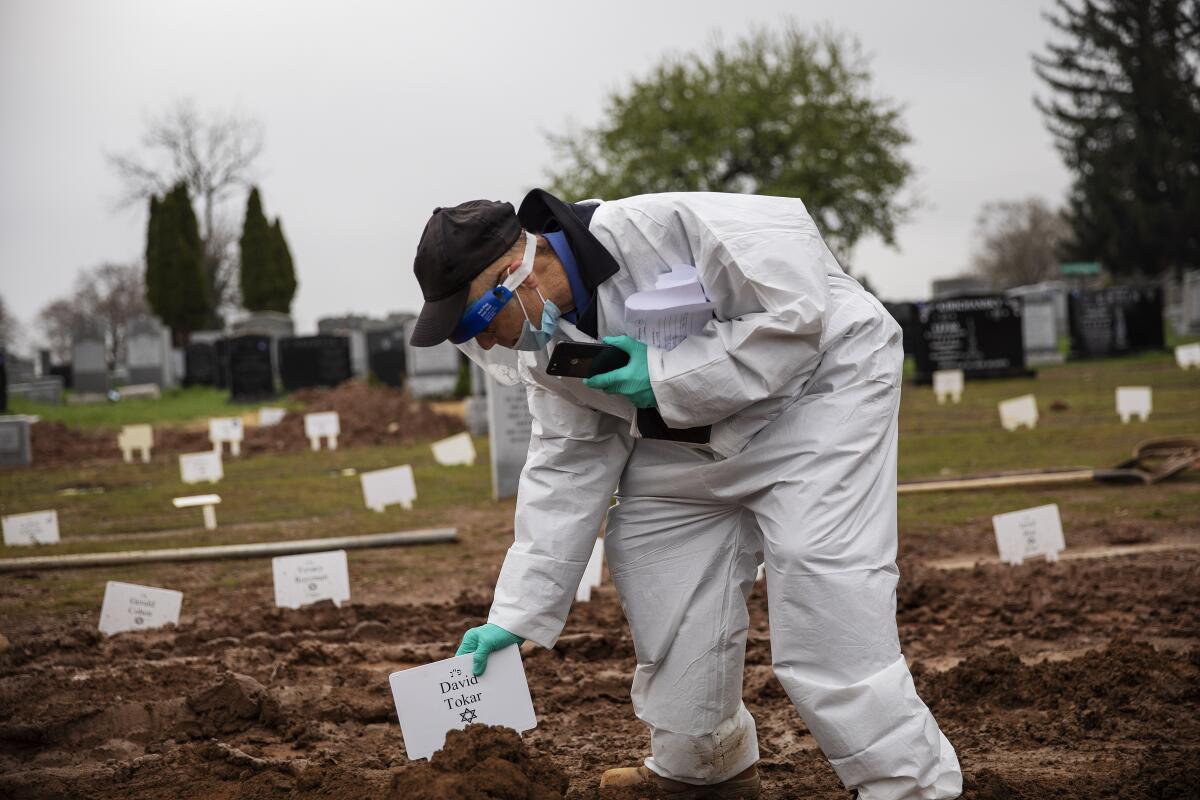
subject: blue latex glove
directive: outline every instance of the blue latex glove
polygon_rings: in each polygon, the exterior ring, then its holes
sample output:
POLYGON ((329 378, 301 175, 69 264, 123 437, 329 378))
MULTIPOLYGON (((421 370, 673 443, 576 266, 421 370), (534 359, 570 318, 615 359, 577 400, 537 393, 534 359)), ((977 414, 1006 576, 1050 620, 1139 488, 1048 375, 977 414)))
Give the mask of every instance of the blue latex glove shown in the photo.
POLYGON ((455 656, 474 653, 473 674, 478 677, 485 672, 488 656, 494 651, 499 650, 514 644, 521 645, 525 640, 492 623, 487 624, 467 630, 455 656))
POLYGON ((603 341, 607 344, 617 347, 629 355, 629 362, 621 368, 585 379, 584 384, 590 388, 625 396, 638 408, 649 408, 657 406, 649 375, 646 345, 630 337, 622 335, 615 337, 605 337, 603 341))

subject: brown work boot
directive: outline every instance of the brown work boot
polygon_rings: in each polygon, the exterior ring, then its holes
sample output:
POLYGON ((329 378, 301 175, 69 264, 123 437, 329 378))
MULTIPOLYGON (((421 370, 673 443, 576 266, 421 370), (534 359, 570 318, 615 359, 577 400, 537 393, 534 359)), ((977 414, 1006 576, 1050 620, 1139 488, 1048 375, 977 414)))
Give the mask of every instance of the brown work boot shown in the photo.
POLYGON ((662 793, 673 800, 751 800, 760 796, 761 784, 756 764, 721 783, 701 786, 674 781, 660 776, 644 766, 609 769, 602 775, 600 786, 602 791, 607 788, 627 788, 651 786, 657 787, 662 793))

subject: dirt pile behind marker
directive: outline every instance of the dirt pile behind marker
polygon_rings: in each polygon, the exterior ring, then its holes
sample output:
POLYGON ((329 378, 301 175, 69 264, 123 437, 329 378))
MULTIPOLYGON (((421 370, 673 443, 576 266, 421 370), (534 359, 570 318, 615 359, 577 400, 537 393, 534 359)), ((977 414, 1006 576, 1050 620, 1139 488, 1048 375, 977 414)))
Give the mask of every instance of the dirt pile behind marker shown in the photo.
MULTIPOLYGON (((304 408, 289 412, 279 425, 264 428, 246 424, 242 452, 246 455, 302 451, 311 446, 304 432, 304 413, 334 411, 339 414, 340 432, 338 443, 341 448, 369 445, 405 444, 439 439, 464 430, 463 420, 437 412, 430 405, 415 401, 405 391, 383 386, 373 386, 361 381, 349 381, 331 389, 308 389, 294 393, 290 397, 304 408)), ((117 430, 102 428, 74 428, 61 423, 42 421, 32 427, 33 460, 36 466, 60 466, 98 460, 119 460, 122 456, 116 444, 117 430)), ((156 459, 211 449, 207 431, 193 424, 187 427, 156 425, 154 433, 154 455, 156 459)), ((232 417, 244 413, 246 407, 231 405, 227 413, 232 417)))
POLYGON ((429 762, 409 765, 395 775, 388 796, 388 800, 563 800, 569 784, 567 776, 547 758, 531 756, 516 731, 501 727, 470 725, 465 730, 449 732, 442 750, 435 753, 429 762))

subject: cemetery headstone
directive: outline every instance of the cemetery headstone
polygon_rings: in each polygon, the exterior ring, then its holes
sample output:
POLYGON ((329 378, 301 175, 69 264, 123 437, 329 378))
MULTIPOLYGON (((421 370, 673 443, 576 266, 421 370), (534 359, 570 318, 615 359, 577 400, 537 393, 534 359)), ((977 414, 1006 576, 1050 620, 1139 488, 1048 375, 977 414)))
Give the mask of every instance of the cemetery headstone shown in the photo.
POLYGON ((602 538, 597 538, 592 553, 586 566, 575 596, 576 602, 589 602, 592 589, 597 588, 601 585, 602 579, 604 552, 604 543, 602 538))
POLYGON ((938 404, 943 404, 948 398, 956 404, 960 402, 964 386, 963 370, 938 370, 933 373, 933 388, 938 404))
POLYGON ((122 430, 118 437, 117 443, 119 448, 122 452, 124 461, 128 463, 132 462, 134 450, 140 451, 141 460, 145 463, 149 463, 151 459, 151 453, 153 445, 153 435, 152 426, 148 424, 122 426, 122 430))
MULTIPOLYGON (((515 496, 520 475, 527 457, 532 429, 532 417, 529 411, 526 391, 523 385, 505 386, 489 377, 487 383, 488 428, 489 434, 493 498, 498 499, 515 496)), ((506 354, 511 355, 513 368, 516 369, 516 353, 506 354)))
POLYGON ((191 484, 202 482, 216 483, 223 478, 223 466, 220 452, 214 451, 206 451, 196 453, 180 454, 179 459, 182 483, 191 484))
POLYGON ((215 380, 214 386, 219 389, 229 389, 231 385, 231 348, 230 339, 222 337, 213 342, 216 364, 216 369, 214 374, 215 380))
POLYGON ((407 334, 404 340, 406 344, 406 351, 407 385, 412 396, 418 399, 446 396, 452 394, 457 384, 461 360, 459 350, 448 341, 432 347, 415 347, 407 343, 408 339, 407 334))
POLYGON ((334 335, 320 335, 315 336, 283 338, 278 341, 280 382, 288 392, 316 386, 333 387, 353 377, 351 357, 350 341, 347 337, 334 335))
POLYGON ((8 384, 7 353, 3 348, 0 348, 0 412, 7 412, 8 408, 8 384))
POLYGON ((171 386, 171 344, 170 331, 154 318, 140 318, 128 323, 126 331, 126 363, 130 382, 136 384, 155 384, 162 389, 171 386))
POLYGON ((242 420, 238 417, 224 417, 209 419, 209 437, 215 453, 223 454, 224 444, 228 443, 230 447, 230 454, 236 457, 240 455, 241 443, 244 438, 244 432, 242 420))
POLYGON ((471 465, 475 464, 476 454, 470 435, 464 432, 432 443, 432 451, 436 462, 442 466, 471 465))
POLYGON ((22 358, 10 352, 6 359, 6 368, 9 384, 33 382, 37 377, 36 366, 33 359, 22 358))
POLYGON ((1116 409, 1122 423, 1128 423, 1133 416, 1137 416, 1143 422, 1148 420, 1152 409, 1152 392, 1150 387, 1142 386, 1125 386, 1116 388, 1116 409))
POLYGON ((406 373, 404 328, 400 327, 367 331, 366 338, 370 373, 383 384, 398 388, 403 385, 406 373))
POLYGON ((173 498, 173 505, 177 508, 188 508, 201 507, 204 526, 207 530, 214 530, 217 526, 215 511, 215 506, 221 502, 220 496, 215 494, 206 494, 173 498))
POLYGON ((207 342, 191 342, 183 350, 184 357, 183 384, 187 386, 216 386, 218 382, 218 368, 217 353, 215 344, 207 342))
POLYGON ((917 383, 930 383, 934 371, 954 369, 962 370, 967 378, 1022 376, 1031 374, 1026 367, 1022 327, 1021 300, 1002 296, 983 296, 939 300, 918 304, 918 316, 921 326, 921 334, 916 344, 917 383))
POLYGON ((2 517, 3 541, 6 546, 21 546, 59 543, 60 539, 57 510, 47 510, 7 515, 2 517))
POLYGON ((328 599, 338 606, 350 600, 350 590, 346 552, 342 550, 276 557, 271 560, 274 581, 275 603, 277 607, 293 609, 328 599))
POLYGON ((113 581, 107 581, 98 629, 107 636, 126 631, 145 630, 178 624, 183 596, 179 591, 113 581))
POLYGON ((1103 289, 1072 291, 1069 300, 1069 309, 1072 358, 1106 357, 1145 350, 1165 348, 1163 316, 1163 288, 1156 286, 1114 286, 1103 289))
POLYGON ((1058 506, 1054 504, 1042 506, 996 515, 992 519, 1000 560, 1013 565, 1020 565, 1025 559, 1044 554, 1047 561, 1054 562, 1058 560, 1058 554, 1066 548, 1058 506))
POLYGON ((1026 427, 1032 431, 1036 426, 1038 421, 1038 412, 1035 395, 1027 394, 1017 397, 1002 401, 998 404, 1002 427, 1007 430, 1014 431, 1021 427, 1026 427))
POLYGON ((1191 335, 1200 334, 1200 270, 1194 270, 1184 273, 1181 282, 1180 324, 1179 332, 1184 335, 1191 335))
POLYGON ((884 302, 883 306, 900 326, 902 331, 902 345, 905 355, 915 354, 921 335, 921 323, 919 317, 918 304, 910 302, 884 302))
POLYGON ((398 504, 406 510, 411 510, 413 502, 417 496, 412 468, 408 465, 360 473, 360 479, 366 508, 382 513, 388 505, 398 504))
POLYGON ((536 719, 518 647, 510 646, 490 654, 485 674, 477 677, 472 674, 473 655, 463 655, 392 673, 389 682, 403 734, 407 757, 411 760, 428 758, 443 746, 447 731, 464 728, 470 724, 502 725, 522 732, 536 727, 536 719))
POLYGON ((1022 324, 1026 362, 1030 364, 1049 364, 1060 363, 1064 360, 1058 348, 1058 338, 1055 301, 1052 296, 1031 294, 1023 297, 1022 324))
POLYGON ((340 419, 337 412, 318 412, 306 414, 304 418, 305 434, 309 440, 312 450, 317 451, 321 449, 321 439, 325 439, 328 450, 336 450, 338 445, 338 437, 340 433, 340 419))
POLYGON ((271 338, 260 335, 243 335, 228 340, 229 364, 229 386, 231 399, 237 402, 248 402, 274 396, 274 375, 272 365, 271 338))
POLYGON ((32 454, 29 417, 21 415, 0 416, 0 466, 4 467, 15 466, 30 466, 32 462, 32 454))
POLYGON ((74 392, 84 394, 106 394, 109 388, 106 350, 103 336, 91 329, 81 329, 75 333, 72 343, 72 367, 74 392))
POLYGON ((1180 368, 1187 369, 1194 367, 1200 367, 1200 342, 1191 344, 1176 346, 1175 353, 1177 363, 1180 368))
POLYGON ((22 397, 32 402, 53 405, 60 405, 62 401, 63 389, 63 381, 61 377, 54 375, 22 383, 13 383, 8 386, 9 395, 15 397, 22 397))
POLYGON ((283 408, 273 407, 263 407, 259 409, 259 427, 272 427, 281 423, 287 414, 287 410, 283 408))

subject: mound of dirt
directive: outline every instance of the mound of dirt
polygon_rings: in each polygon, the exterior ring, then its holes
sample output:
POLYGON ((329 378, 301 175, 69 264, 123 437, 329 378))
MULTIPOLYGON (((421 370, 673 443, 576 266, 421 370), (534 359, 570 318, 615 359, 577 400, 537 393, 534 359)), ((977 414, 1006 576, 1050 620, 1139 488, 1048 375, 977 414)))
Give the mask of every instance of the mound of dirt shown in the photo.
MULTIPOLYGON (((373 386, 361 381, 349 381, 331 389, 309 389, 294 393, 290 398, 304 407, 288 414, 279 425, 263 428, 247 424, 242 449, 244 455, 303 451, 311 446, 304 433, 303 413, 338 411, 340 424, 339 447, 412 443, 439 439, 464 430, 463 420, 438 412, 427 404, 415 401, 405 391, 383 386, 373 386)), ((33 464, 40 466, 76 465, 83 461, 118 460, 122 457, 116 445, 117 430, 101 428, 82 429, 55 422, 41 421, 32 427, 33 464)), ((179 453, 202 451, 211 447, 206 430, 160 425, 155 427, 154 458, 171 457, 179 453)), ((242 407, 230 406, 230 416, 242 413, 242 407)))
POLYGON ((471 725, 463 730, 449 731, 442 749, 433 755, 429 762, 409 765, 394 776, 388 796, 389 800, 563 800, 569 784, 567 776, 547 758, 531 756, 517 733, 509 728, 471 725))

